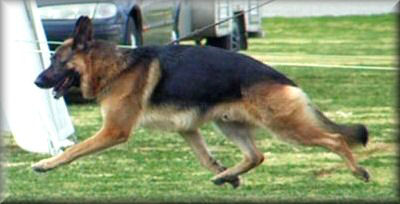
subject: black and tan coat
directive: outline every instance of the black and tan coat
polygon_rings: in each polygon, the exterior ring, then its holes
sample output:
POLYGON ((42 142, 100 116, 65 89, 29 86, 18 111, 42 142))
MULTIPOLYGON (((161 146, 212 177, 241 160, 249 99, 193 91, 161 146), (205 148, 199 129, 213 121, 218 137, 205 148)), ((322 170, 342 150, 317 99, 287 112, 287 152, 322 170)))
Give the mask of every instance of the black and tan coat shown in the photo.
POLYGON ((264 155, 256 148, 252 135, 254 129, 260 127, 265 128, 284 139, 305 145, 323 146, 343 157, 352 172, 364 180, 369 181, 369 174, 365 169, 358 165, 351 151, 351 147, 357 144, 366 145, 368 138, 367 129, 362 125, 339 125, 331 121, 313 106, 300 88, 292 81, 282 74, 270 67, 247 56, 211 47, 182 46, 176 45, 166 46, 144 47, 131 50, 121 50, 111 43, 92 39, 92 31, 91 20, 82 16, 78 21, 72 38, 67 40, 57 50, 52 59, 52 65, 37 78, 36 83, 41 88, 54 88, 56 98, 60 97, 73 85, 79 83, 84 97, 97 99, 102 111, 103 125, 95 135, 84 141, 71 147, 60 155, 40 161, 32 166, 37 171, 47 171, 86 155, 126 141, 135 127, 141 125, 179 132, 191 147, 202 164, 217 175, 212 179, 214 183, 220 185, 227 182, 236 187, 240 185, 239 176, 264 162, 264 155), (211 155, 204 140, 199 131, 200 125, 213 120, 222 131, 243 153, 243 160, 234 167, 226 168, 211 155))

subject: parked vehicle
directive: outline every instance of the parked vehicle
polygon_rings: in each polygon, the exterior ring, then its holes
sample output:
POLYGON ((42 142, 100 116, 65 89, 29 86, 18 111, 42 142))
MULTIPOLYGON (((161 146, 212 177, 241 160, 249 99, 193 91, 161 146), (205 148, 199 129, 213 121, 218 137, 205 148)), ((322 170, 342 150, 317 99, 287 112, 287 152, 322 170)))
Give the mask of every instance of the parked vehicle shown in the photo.
MULTIPOLYGON (((147 44, 163 44, 169 42, 171 39, 173 29, 173 15, 176 13, 178 1, 172 0, 163 1, 163 0, 142 1, 130 0, 41 0, 37 0, 41 18, 44 26, 45 32, 49 41, 62 41, 71 35, 77 18, 82 15, 86 15, 92 18, 95 32, 95 37, 101 39, 110 40, 120 44, 127 45, 132 47, 141 46, 147 44)), ((50 45, 53 49, 57 45, 50 45)))
MULTIPOLYGON (((260 33, 260 16, 257 8, 249 13, 242 12, 257 5, 259 0, 237 0, 233 1, 227 0, 202 1, 188 0, 75 0, 37 0, 41 16, 47 37, 51 41, 62 41, 68 37, 71 33, 77 18, 82 15, 86 15, 92 18, 95 31, 95 37, 101 39, 110 40, 123 45, 127 45, 133 47, 152 44, 164 44, 178 37, 185 36, 196 30, 237 14, 243 13, 231 21, 213 27, 187 40, 194 40, 199 42, 203 39, 207 39, 207 44, 227 49, 237 50, 247 48, 247 32, 256 33, 260 33)), ((51 44, 51 48, 54 49, 56 45, 51 44)))
MULTIPOLYGON (((203 39, 207 39, 205 44, 232 50, 247 49, 247 34, 249 31, 253 33, 261 33, 261 28, 260 24, 261 20, 258 7, 249 13, 245 13, 246 10, 253 8, 259 5, 259 0, 222 0, 206 1, 182 0, 178 10, 179 15, 179 19, 177 33, 181 36, 185 36, 192 32, 205 26, 213 24, 230 17, 236 16, 234 19, 210 28, 193 37, 188 39, 199 42, 203 39)), ((260 36, 254 34, 251 36, 260 36)))

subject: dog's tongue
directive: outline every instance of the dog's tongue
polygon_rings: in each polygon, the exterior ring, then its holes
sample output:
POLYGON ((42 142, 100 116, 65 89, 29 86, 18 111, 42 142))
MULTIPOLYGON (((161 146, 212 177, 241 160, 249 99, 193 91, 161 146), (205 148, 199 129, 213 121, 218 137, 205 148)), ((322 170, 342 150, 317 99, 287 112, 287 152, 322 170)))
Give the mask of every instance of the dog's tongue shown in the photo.
POLYGON ((53 90, 53 95, 55 99, 59 99, 60 97, 64 95, 72 83, 74 81, 72 80, 68 77, 66 77, 62 82, 61 84, 56 86, 53 90))
POLYGON ((63 94, 64 93, 61 93, 65 91, 58 91, 58 92, 54 90, 53 91, 53 95, 55 99, 59 99, 63 94))
POLYGON ((80 76, 78 72, 70 72, 64 79, 64 80, 60 82, 54 87, 53 91, 53 95, 55 99, 58 99, 67 93, 68 90, 73 86, 78 84, 79 85, 80 80, 80 76))

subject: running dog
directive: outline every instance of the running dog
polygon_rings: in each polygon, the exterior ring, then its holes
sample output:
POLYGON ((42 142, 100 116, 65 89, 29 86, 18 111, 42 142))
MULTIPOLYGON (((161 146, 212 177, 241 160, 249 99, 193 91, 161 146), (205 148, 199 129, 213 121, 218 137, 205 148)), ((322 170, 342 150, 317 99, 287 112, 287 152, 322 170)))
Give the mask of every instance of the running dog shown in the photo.
POLYGON ((368 132, 366 127, 360 124, 344 125, 333 123, 311 103, 304 92, 291 80, 281 73, 266 65, 247 56, 217 48, 178 45, 158 46, 149 46, 128 50, 119 49, 115 44, 100 40, 94 40, 91 20, 87 17, 80 17, 77 22, 72 37, 68 39, 57 49, 55 55, 51 59, 51 66, 38 76, 34 84, 41 88, 53 88, 54 97, 58 98, 64 95, 70 87, 79 84, 84 97, 90 99, 96 98, 101 107, 103 122, 102 128, 93 136, 69 148, 61 154, 38 162, 32 166, 35 171, 44 172, 71 162, 78 158, 127 141, 133 128, 142 125, 178 132, 190 146, 204 167, 216 174, 212 179, 213 183, 220 185, 228 183, 237 188, 240 184, 239 176, 261 164, 264 159, 263 153, 258 150, 253 140, 253 130, 258 127, 263 127, 284 139, 305 145, 324 147, 341 156, 353 174, 367 182, 370 177, 368 171, 359 166, 350 149, 356 145, 366 145, 368 141, 368 132), (212 120, 221 130, 243 153, 243 161, 230 168, 226 168, 212 156, 199 130, 200 125, 212 120))

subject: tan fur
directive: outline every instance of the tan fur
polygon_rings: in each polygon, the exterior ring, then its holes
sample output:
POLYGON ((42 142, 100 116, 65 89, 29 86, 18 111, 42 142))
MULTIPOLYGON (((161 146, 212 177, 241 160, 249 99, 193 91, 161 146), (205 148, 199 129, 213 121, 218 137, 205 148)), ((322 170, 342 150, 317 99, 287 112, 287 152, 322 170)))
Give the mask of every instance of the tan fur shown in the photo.
POLYGON ((343 135, 336 133, 331 133, 324 129, 313 113, 311 105, 306 95, 299 88, 290 86, 280 85, 267 85, 259 84, 247 90, 245 100, 247 105, 245 106, 258 122, 262 126, 270 130, 278 135, 285 140, 287 140, 305 145, 317 145, 325 147, 333 151, 343 157, 351 170, 356 174, 364 174, 363 169, 358 166, 354 158, 348 145, 344 140, 343 135))
POLYGON ((204 119, 208 121, 209 120, 213 120, 218 119, 224 121, 235 121, 250 122, 252 119, 248 112, 244 109, 244 105, 242 100, 241 100, 233 102, 219 104, 214 107, 206 114, 204 119))
POLYGON ((179 110, 173 106, 153 107, 149 106, 146 110, 141 120, 141 125, 148 127, 172 131, 183 131, 197 129, 201 121, 198 115, 199 115, 197 111, 193 109, 189 110, 179 110))

